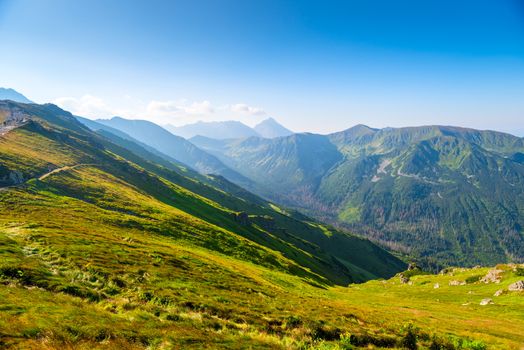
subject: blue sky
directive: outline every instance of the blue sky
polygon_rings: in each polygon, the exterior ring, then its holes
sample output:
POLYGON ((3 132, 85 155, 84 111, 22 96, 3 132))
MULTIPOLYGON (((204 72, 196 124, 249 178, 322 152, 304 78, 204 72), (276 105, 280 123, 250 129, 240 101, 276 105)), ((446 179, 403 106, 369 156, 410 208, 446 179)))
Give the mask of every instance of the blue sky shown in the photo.
POLYGON ((524 136, 524 4, 521 0, 459 1, 444 0, 276 1, 221 1, 217 0, 199 1, 0 0, 0 37, 2 41, 0 60, 0 86, 15 88, 37 102, 54 102, 90 118, 118 115, 180 125, 191 121, 237 119, 252 125, 270 115, 295 131, 331 132, 362 123, 376 127, 433 124, 448 124, 506 131, 524 136))

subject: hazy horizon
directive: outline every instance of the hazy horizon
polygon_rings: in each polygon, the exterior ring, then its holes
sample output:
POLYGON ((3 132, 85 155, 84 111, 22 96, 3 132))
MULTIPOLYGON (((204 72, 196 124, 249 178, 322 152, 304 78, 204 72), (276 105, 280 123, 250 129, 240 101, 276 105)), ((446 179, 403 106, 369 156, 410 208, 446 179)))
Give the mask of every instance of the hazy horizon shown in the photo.
POLYGON ((497 2, 464 1, 458 4, 452 1, 427 2, 401 1, 394 5, 381 1, 367 3, 343 2, 296 4, 278 2, 203 1, 195 2, 137 2, 126 6, 102 1, 76 2, 57 0, 45 2, 0 0, 0 32, 9 51, 0 58, 1 85, 15 89, 38 103, 51 102, 86 118, 106 118, 116 115, 178 126, 200 121, 237 120, 251 126, 271 116, 295 132, 332 133, 360 123, 378 128, 429 125, 448 125, 502 131, 524 137, 524 10, 518 1, 508 0, 497 2))
MULTIPOLYGON (((282 125, 279 119, 276 117, 265 115, 261 118, 248 121, 232 118, 228 119, 212 120, 198 119, 198 117, 185 123, 177 124, 171 122, 163 123, 157 122, 146 117, 136 116, 124 116, 120 115, 104 116, 93 115, 91 116, 82 115, 81 113, 74 112, 74 108, 72 109, 67 106, 57 104, 60 107, 72 113, 77 116, 83 117, 92 120, 109 120, 113 118, 122 118, 132 120, 143 120, 152 122, 160 126, 165 127, 171 126, 180 127, 201 123, 206 123, 235 122, 239 122, 252 128, 264 121, 268 119, 272 119, 282 125)), ((318 132, 311 130, 300 130, 302 131, 290 130, 296 133, 311 133, 315 134, 326 135, 346 130, 356 126, 361 125, 374 129, 402 128, 435 126, 452 127, 469 128, 484 131, 496 131, 511 134, 520 137, 524 137, 524 130, 520 132, 515 132, 486 128, 477 128, 465 125, 453 124, 419 124, 392 126, 387 125, 380 127, 368 124, 358 122, 347 126, 341 129, 327 132, 318 132)), ((32 101, 36 103, 56 103, 56 101, 40 101, 42 102, 32 101)), ((12 89, 7 87, 0 87, 1 88, 12 89)), ((21 92, 14 90, 19 93, 21 92)))

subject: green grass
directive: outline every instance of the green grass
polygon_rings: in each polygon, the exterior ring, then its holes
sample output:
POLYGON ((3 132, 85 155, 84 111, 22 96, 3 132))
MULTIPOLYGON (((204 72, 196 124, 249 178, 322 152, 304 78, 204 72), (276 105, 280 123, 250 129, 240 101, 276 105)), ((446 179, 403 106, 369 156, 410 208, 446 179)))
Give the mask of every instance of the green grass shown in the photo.
POLYGON ((132 163, 123 158, 125 152, 117 147, 106 148, 92 136, 75 127, 67 129, 69 121, 53 114, 60 126, 34 124, 11 132, 0 140, 0 160, 6 169, 39 175, 53 168, 82 163, 95 165, 73 168, 0 191, 0 347, 10 349, 304 349, 399 348, 416 342, 420 348, 473 349, 519 349, 524 340, 518 325, 524 322, 523 294, 508 292, 493 298, 495 292, 520 279, 520 270, 510 266, 499 266, 503 271, 501 284, 484 284, 477 281, 488 269, 457 269, 442 275, 410 274, 412 284, 401 284, 398 277, 348 285, 350 280, 363 281, 382 276, 391 276, 404 265, 367 241, 311 221, 295 212, 277 211, 269 204, 221 180, 190 178, 140 159, 132 163), (247 222, 240 223, 235 219, 240 211, 247 213, 247 222), (480 299, 494 298, 494 305, 479 306, 480 299), (467 285, 449 286, 450 280, 469 281, 467 285), (230 191, 213 187, 219 183, 230 191))
POLYGON ((517 273, 507 267, 502 284, 471 284, 463 286, 447 286, 450 280, 466 280, 486 273, 488 269, 456 270, 446 275, 411 275, 412 285, 401 285, 397 278, 344 287, 331 287, 320 284, 309 277, 292 274, 293 261, 153 198, 96 167, 84 167, 56 174, 43 181, 30 181, 24 189, 12 189, 0 193, 2 212, 10 214, 0 219, 1 286, 0 327, 1 340, 4 347, 91 348, 174 348, 181 347, 214 348, 341 348, 348 342, 359 345, 378 344, 401 345, 407 324, 415 325, 419 344, 431 345, 431 341, 487 344, 493 348, 516 348, 524 339, 515 326, 524 321, 522 295, 507 293, 495 299, 495 305, 479 306, 480 300, 518 279, 517 273), (439 283, 441 288, 433 289, 434 283, 439 283), (62 195, 68 189, 69 196, 62 195))

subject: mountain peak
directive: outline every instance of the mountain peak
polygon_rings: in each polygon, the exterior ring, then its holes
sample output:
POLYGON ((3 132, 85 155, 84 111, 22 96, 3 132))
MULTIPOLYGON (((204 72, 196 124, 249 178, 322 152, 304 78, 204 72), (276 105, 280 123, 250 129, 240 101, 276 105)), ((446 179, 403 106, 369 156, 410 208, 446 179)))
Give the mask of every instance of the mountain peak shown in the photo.
POLYGON ((347 131, 349 131, 361 134, 366 133, 373 133, 377 131, 378 131, 378 129, 372 128, 364 124, 358 124, 346 130, 347 131))
POLYGON ((26 103, 33 103, 33 102, 20 93, 15 90, 11 88, 4 88, 0 87, 0 100, 10 100, 15 102, 26 103))
POLYGON ((273 118, 269 117, 258 124, 253 129, 264 138, 273 138, 292 135, 294 133, 283 126, 279 123, 273 118))
POLYGON ((210 122, 198 121, 198 122, 178 127, 171 125, 165 125, 165 128, 174 134, 189 139, 198 136, 202 136, 219 140, 224 139, 245 138, 255 136, 259 136, 256 131, 255 131, 248 126, 238 121, 231 120, 229 121, 214 121, 210 122))

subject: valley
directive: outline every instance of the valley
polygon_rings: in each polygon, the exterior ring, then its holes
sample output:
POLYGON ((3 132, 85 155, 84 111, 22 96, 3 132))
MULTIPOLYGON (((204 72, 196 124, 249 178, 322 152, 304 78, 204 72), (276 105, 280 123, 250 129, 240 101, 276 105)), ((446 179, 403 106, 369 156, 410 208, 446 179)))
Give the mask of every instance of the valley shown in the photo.
POLYGON ((255 182, 249 189, 262 196, 302 211, 319 219, 360 234, 388 248, 410 256, 426 267, 436 271, 448 265, 473 266, 477 264, 495 264, 502 261, 522 263, 524 248, 522 186, 524 182, 524 166, 519 157, 524 151, 524 139, 507 134, 460 128, 435 126, 393 129, 374 129, 361 125, 330 135, 298 134, 271 140, 258 138, 231 140, 212 140, 197 136, 190 141, 220 159, 223 163, 255 182))
POLYGON ((394 350, 524 350, 524 39, 524 6, 520 0, 480 1, 405 0, 349 1, 166 0, 144 1, 65 0, 0 0, 0 28, 3 49, 0 59, 0 350, 394 350))
POLYGON ((1 300, 0 343, 7 348, 143 348, 158 349, 187 347, 210 348, 254 348, 339 349, 374 346, 396 348, 413 338, 421 346, 453 346, 457 349, 483 349, 490 344, 515 350, 523 338, 509 325, 523 321, 521 292, 508 291, 496 298, 493 305, 479 306, 481 300, 517 281, 522 268, 517 265, 501 265, 500 284, 485 284, 470 277, 487 274, 488 268, 451 270, 442 276, 409 270, 410 283, 401 283, 400 273, 408 268, 404 262, 368 241, 326 225, 249 193, 220 176, 198 174, 160 153, 153 153, 126 134, 95 133, 78 122, 71 114, 52 105, 27 105, 5 101, 1 107, 4 112, 18 111, 28 122, 0 138, 0 157, 4 187, 0 194, 3 215, 0 221, 0 260, 1 300), (471 281, 463 287, 445 287, 451 278, 471 281), (460 317, 450 321, 447 309, 463 307, 460 317), (14 171, 24 182, 10 183, 14 171), (437 282, 442 289, 433 289, 437 282), (147 159, 157 159, 162 165, 147 159))

